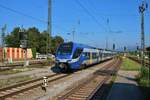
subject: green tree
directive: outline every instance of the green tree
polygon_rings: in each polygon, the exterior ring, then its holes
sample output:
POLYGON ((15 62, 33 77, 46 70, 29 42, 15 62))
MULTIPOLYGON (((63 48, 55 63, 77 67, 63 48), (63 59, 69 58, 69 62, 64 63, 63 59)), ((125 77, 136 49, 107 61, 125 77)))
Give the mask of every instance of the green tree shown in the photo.
POLYGON ((27 31, 28 37, 28 47, 31 48, 36 48, 37 51, 39 51, 39 45, 40 33, 38 29, 34 27, 31 27, 33 28, 29 28, 27 31))
POLYGON ((63 38, 59 36, 56 36, 52 38, 51 43, 51 53, 54 54, 56 53, 56 48, 57 50, 58 46, 64 42, 64 39, 63 38))
POLYGON ((49 45, 48 41, 49 39, 50 41, 51 37, 48 37, 48 33, 45 31, 43 31, 40 35, 40 40, 39 47, 40 45, 39 52, 42 53, 46 53, 47 49, 46 51, 47 48, 48 43, 49 45))
MULTIPOLYGON (((46 53, 47 45, 48 43, 49 45, 48 47, 50 48, 49 51, 50 52, 53 54, 55 54, 57 48, 60 44, 64 42, 63 38, 59 36, 51 37, 49 37, 48 33, 45 31, 41 32, 35 27, 30 27, 32 28, 27 28, 29 29, 25 30, 26 35, 27 33, 27 39, 28 41, 27 46, 28 48, 32 48, 32 49, 34 52, 34 58, 37 51, 38 52, 44 54, 46 53)), ((21 45, 20 41, 23 35, 24 34, 19 32, 20 28, 18 27, 16 27, 10 34, 6 36, 5 40, 8 47, 20 47, 20 43, 21 45)))
POLYGON ((20 29, 21 28, 18 27, 14 28, 14 30, 9 34, 11 35, 7 35, 5 38, 5 42, 8 47, 20 47, 20 37, 21 35, 19 31, 20 29))

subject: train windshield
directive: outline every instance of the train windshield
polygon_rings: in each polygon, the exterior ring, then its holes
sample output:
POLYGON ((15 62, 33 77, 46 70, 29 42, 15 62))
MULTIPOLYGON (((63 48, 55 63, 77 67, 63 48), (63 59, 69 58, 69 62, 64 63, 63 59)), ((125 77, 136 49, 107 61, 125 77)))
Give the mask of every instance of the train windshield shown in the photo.
POLYGON ((83 50, 82 48, 77 48, 74 53, 73 55, 73 59, 74 59, 78 58, 81 54, 83 50))
POLYGON ((60 55, 68 55, 72 53, 72 49, 73 45, 72 43, 67 43, 60 45, 60 47, 58 49, 57 54, 60 55))

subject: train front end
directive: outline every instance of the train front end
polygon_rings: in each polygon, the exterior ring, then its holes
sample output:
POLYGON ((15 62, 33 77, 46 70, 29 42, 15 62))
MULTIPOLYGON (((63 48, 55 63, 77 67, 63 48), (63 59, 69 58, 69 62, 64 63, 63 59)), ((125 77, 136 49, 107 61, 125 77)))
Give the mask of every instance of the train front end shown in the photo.
POLYGON ((70 70, 70 67, 69 62, 70 62, 72 58, 72 55, 73 51, 72 53, 73 49, 73 43, 71 42, 67 43, 64 43, 59 46, 56 53, 56 66, 60 68, 61 70, 66 71, 70 70))

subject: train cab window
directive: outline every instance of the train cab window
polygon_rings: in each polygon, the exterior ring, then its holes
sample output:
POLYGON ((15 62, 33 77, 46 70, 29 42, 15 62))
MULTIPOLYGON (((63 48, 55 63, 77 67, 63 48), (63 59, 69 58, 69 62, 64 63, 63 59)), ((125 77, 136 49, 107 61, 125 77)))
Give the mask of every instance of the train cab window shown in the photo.
POLYGON ((78 58, 81 54, 83 50, 84 49, 78 48, 77 48, 74 53, 73 55, 73 59, 78 58))
POLYGON ((61 45, 60 45, 57 51, 57 54, 60 55, 70 55, 72 52, 73 44, 71 43, 66 43, 61 45))

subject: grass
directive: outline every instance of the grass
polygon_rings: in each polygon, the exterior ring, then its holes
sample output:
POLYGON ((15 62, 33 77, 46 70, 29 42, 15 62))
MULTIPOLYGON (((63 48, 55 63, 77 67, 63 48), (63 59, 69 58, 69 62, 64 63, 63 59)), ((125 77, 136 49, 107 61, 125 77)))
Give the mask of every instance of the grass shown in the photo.
POLYGON ((140 64, 138 64, 138 63, 127 58, 125 58, 124 57, 123 62, 121 66, 122 71, 123 70, 130 71, 139 71, 140 69, 140 64))
POLYGON ((16 69, 12 69, 8 70, 0 71, 0 75, 3 75, 14 74, 18 73, 32 70, 31 68, 20 68, 16 69))
POLYGON ((29 76, 22 76, 20 77, 11 78, 5 79, 0 79, 0 88, 5 87, 9 85, 10 85, 21 82, 33 79, 29 76))
POLYGON ((15 70, 4 70, 6 71, 2 71, 1 70, 0 75, 4 75, 13 74, 15 74, 23 71, 15 70))

